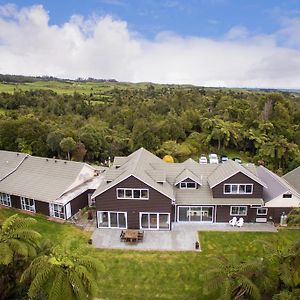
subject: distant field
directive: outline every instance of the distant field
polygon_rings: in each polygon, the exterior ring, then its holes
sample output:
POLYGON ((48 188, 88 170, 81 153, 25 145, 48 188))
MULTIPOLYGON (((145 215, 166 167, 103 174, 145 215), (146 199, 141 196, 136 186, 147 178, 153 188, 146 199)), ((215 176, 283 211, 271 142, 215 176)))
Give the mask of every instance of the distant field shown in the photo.
POLYGON ((135 89, 137 88, 144 89, 150 84, 146 83, 135 83, 103 82, 99 83, 91 82, 77 82, 67 81, 63 82, 53 81, 38 81, 31 83, 0 83, 0 92, 13 93, 15 89, 25 90, 23 91, 36 90, 40 89, 43 90, 51 90, 59 94, 72 94, 75 92, 83 94, 88 94, 92 93, 95 95, 100 95, 111 90, 115 88, 120 89, 135 89))

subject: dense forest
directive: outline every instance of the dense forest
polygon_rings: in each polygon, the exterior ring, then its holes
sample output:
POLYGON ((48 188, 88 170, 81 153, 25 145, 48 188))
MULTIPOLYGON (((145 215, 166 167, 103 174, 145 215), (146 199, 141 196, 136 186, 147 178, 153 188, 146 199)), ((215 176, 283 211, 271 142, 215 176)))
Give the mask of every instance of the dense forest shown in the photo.
POLYGON ((0 96, 0 149, 25 152, 39 156, 69 158, 75 160, 83 160, 93 163, 105 163, 116 155, 127 155, 142 146, 162 157, 166 154, 172 155, 176 161, 182 161, 190 157, 197 159, 199 155, 214 152, 220 155, 237 156, 248 162, 262 161, 270 168, 280 174, 292 169, 300 164, 300 94, 295 93, 255 91, 236 89, 223 89, 182 86, 146 84, 128 85, 111 83, 110 88, 103 89, 101 93, 95 92, 95 88, 90 86, 84 92, 60 93, 50 87, 46 89, 36 89, 24 90, 16 86, 12 92, 6 92, 2 85, 0 96))

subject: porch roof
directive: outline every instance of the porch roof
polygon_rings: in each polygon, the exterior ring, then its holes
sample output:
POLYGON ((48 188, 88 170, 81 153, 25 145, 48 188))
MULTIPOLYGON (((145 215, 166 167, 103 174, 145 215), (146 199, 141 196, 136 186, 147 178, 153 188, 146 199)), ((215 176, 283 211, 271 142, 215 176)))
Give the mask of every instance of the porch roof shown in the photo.
POLYGON ((264 202, 262 198, 213 198, 212 193, 208 193, 208 191, 203 191, 201 194, 201 189, 193 191, 188 191, 182 190, 176 194, 176 205, 264 205, 264 202))

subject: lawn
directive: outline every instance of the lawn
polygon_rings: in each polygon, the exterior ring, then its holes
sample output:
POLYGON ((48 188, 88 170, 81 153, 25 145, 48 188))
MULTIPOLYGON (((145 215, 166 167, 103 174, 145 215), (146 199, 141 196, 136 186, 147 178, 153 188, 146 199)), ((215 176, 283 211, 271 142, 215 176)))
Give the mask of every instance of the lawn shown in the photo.
MULTIPOLYGON (((201 293, 201 288, 202 284, 199 278, 202 273, 209 267, 210 257, 222 254, 228 255, 235 253, 244 257, 255 257, 262 251, 259 243, 253 243, 254 240, 268 240, 275 241, 279 239, 283 241, 287 241, 295 239, 300 239, 300 230, 280 230, 279 233, 226 232, 202 232, 198 234, 202 245, 202 252, 169 252, 147 251, 109 250, 96 249, 89 247, 86 251, 103 263, 105 270, 98 283, 99 291, 99 298, 104 299, 204 299, 213 299, 210 297, 204 297, 201 293)), ((66 239, 76 239, 77 245, 86 245, 90 235, 71 225, 60 224, 48 221, 42 216, 36 216, 38 223, 36 228, 44 237, 55 241, 60 242, 66 239)), ((7 209, 0 209, 0 222, 14 212, 7 209)))

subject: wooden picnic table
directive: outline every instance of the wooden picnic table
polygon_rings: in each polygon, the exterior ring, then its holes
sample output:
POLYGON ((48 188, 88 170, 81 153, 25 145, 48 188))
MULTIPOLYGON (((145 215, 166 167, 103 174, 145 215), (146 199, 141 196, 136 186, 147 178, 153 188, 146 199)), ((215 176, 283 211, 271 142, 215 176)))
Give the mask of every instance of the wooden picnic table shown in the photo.
POLYGON ((138 240, 138 232, 140 231, 132 229, 126 229, 128 230, 124 230, 124 240, 127 242, 137 242, 138 240))

